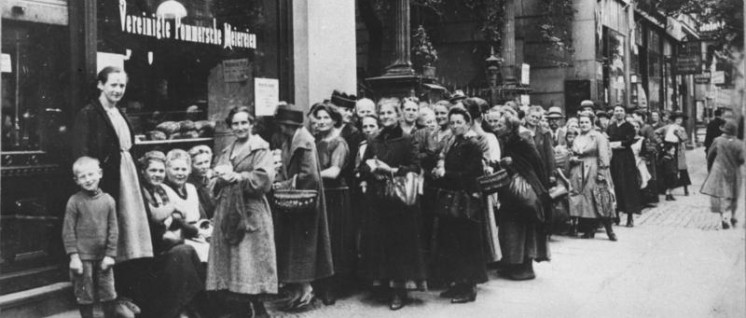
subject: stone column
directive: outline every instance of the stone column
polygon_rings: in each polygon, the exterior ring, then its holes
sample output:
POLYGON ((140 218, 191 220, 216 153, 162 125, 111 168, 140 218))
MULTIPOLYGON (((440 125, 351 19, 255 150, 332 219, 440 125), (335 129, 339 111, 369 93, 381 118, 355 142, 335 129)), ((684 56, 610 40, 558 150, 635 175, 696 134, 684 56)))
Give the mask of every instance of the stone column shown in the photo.
POLYGON ((502 67, 503 83, 516 83, 515 72, 515 0, 506 0, 505 5, 505 23, 502 36, 502 54, 503 62, 502 67))
POLYGON ((386 69, 384 76, 392 76, 415 75, 414 71, 412 67, 411 58, 411 37, 410 14, 410 0, 396 0, 394 21, 395 31, 395 36, 394 57, 393 61, 386 69))

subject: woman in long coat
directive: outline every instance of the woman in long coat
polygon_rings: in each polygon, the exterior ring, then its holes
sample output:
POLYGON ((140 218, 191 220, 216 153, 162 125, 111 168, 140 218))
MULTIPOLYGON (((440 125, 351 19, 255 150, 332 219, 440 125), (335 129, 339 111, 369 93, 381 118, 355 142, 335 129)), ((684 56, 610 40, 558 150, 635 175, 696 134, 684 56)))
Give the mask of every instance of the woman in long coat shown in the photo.
POLYGON ((551 206, 551 199, 548 193, 549 184, 545 169, 538 152, 534 146, 520 135, 520 120, 508 112, 503 112, 501 119, 497 124, 496 132, 503 146, 501 164, 525 179, 540 201, 538 205, 530 208, 523 206, 510 197, 505 191, 498 191, 501 201, 501 205, 498 211, 499 240, 503 257, 501 261, 502 267, 500 273, 510 279, 517 280, 523 280, 534 279, 533 262, 549 261, 550 257, 548 242, 549 225, 545 213, 551 206))
POLYGON ((282 138, 281 152, 282 163, 274 189, 311 189, 319 191, 315 206, 304 212, 287 213, 279 209, 274 209, 275 217, 278 275, 279 281, 289 289, 291 296, 287 304, 290 310, 308 306, 313 298, 313 289, 310 282, 333 276, 334 272, 324 190, 317 150, 313 136, 303 125, 303 112, 289 105, 278 107, 275 120, 279 127, 282 138))
POLYGON ((614 108, 614 114, 615 122, 609 124, 607 131, 612 151, 612 157, 610 165, 610 170, 614 185, 617 203, 617 212, 616 219, 619 220, 619 212, 623 212, 627 214, 627 221, 626 226, 630 227, 634 226, 634 221, 633 214, 640 214, 642 206, 639 171, 631 147, 634 144, 636 135, 634 128, 630 123, 626 121, 626 109, 619 105, 614 108))
POLYGON ((735 226, 737 221, 735 216, 742 178, 740 166, 744 164, 746 154, 742 141, 736 138, 737 130, 737 124, 731 120, 727 120, 722 128, 723 134, 715 139, 709 149, 707 157, 709 166, 711 165, 710 171, 701 189, 701 193, 706 194, 711 196, 711 212, 720 213, 722 217, 722 228, 727 229, 731 225, 735 226), (731 216, 729 221, 726 213, 729 209, 731 216))
POLYGON ((584 220, 583 238, 593 238, 597 227, 597 220, 601 221, 606 229, 609 239, 613 241, 617 240, 616 236, 611 225, 611 220, 615 215, 614 211, 605 211, 596 204, 593 193, 603 182, 611 190, 613 185, 609 171, 611 157, 607 138, 601 133, 595 130, 593 126, 593 115, 589 113, 581 113, 578 117, 581 134, 573 140, 572 149, 573 156, 570 160, 571 164, 570 178, 571 191, 569 196, 570 210, 571 217, 579 217, 582 223, 584 220))
POLYGON ((405 135, 398 122, 401 113, 398 99, 387 99, 380 104, 378 112, 383 128, 377 136, 369 141, 361 166, 361 176, 367 183, 367 193, 369 197, 369 208, 361 212, 360 276, 374 286, 380 287, 388 294, 390 310, 400 310, 407 302, 407 289, 424 289, 426 276, 420 240, 420 228, 421 224, 419 206, 407 206, 400 202, 384 197, 385 178, 394 175, 402 176, 409 172, 417 173, 420 169, 417 156, 417 148, 410 135, 405 135))
POLYGON ((77 115, 73 127, 71 144, 73 157, 88 156, 99 159, 103 171, 102 190, 114 197, 117 203, 117 215, 119 230, 119 238, 117 250, 117 264, 114 268, 117 293, 135 300, 135 302, 142 301, 143 295, 139 283, 142 271, 146 270, 148 259, 153 256, 153 250, 149 227, 136 166, 129 151, 134 143, 134 139, 129 122, 117 106, 125 92, 128 79, 127 75, 121 68, 108 66, 101 70, 97 77, 97 86, 100 91, 99 97, 81 109, 77 115))
POLYGON ((268 143, 258 136, 250 134, 254 120, 247 107, 239 107, 231 110, 226 120, 237 138, 221 152, 216 163, 215 172, 218 178, 213 192, 216 199, 214 227, 209 254, 206 287, 207 291, 224 291, 230 309, 240 313, 250 310, 252 301, 254 309, 257 314, 264 312, 264 307, 256 295, 277 293, 278 282, 274 238, 274 230, 270 207, 265 195, 270 191, 274 178, 274 164, 268 143))
POLYGON ((671 201, 675 200, 672 194, 673 189, 684 186, 685 195, 688 195, 688 185, 692 185, 688 172, 686 160, 686 143, 688 139, 686 131, 681 125, 687 116, 680 112, 675 112, 670 115, 672 123, 656 130, 657 134, 662 137, 663 143, 664 158, 661 162, 666 188, 666 200, 671 201))
MULTIPOLYGON (((478 212, 473 219, 467 218, 443 218, 437 230, 437 248, 436 253, 440 276, 447 282, 453 284, 449 289, 442 293, 440 297, 451 298, 451 303, 464 303, 474 301, 476 297, 476 284, 487 282, 485 249, 483 241, 484 235, 483 223, 491 220, 478 212)), ((440 163, 433 173, 435 178, 433 186, 450 191, 464 191, 478 199, 474 201, 480 203, 487 202, 481 200, 480 191, 476 178, 483 174, 482 156, 482 150, 475 137, 469 137, 465 136, 472 124, 471 117, 466 111, 460 108, 453 108, 449 113, 451 128, 455 136, 446 147, 442 165, 440 163)))

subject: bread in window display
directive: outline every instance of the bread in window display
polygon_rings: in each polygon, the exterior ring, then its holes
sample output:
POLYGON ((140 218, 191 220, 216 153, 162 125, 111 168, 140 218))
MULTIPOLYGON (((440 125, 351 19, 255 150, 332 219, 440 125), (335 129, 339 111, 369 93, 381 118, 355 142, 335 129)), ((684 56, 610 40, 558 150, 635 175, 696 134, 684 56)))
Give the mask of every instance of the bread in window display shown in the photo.
POLYGON ((174 133, 169 139, 188 139, 200 137, 193 121, 189 120, 185 120, 178 123, 180 127, 180 131, 178 133, 174 133))
POLYGON ((215 126, 215 122, 207 120, 201 120, 195 122, 195 128, 197 131, 200 137, 206 138, 213 137, 215 126))
POLYGON ((155 129, 164 133, 165 133, 169 140, 174 138, 170 138, 175 134, 180 132, 180 127, 179 123, 172 121, 166 121, 157 125, 155 129))
POLYGON ((157 130, 152 130, 154 131, 149 131, 147 134, 148 140, 157 140, 155 141, 162 140, 167 140, 167 136, 168 137, 164 132, 157 130))

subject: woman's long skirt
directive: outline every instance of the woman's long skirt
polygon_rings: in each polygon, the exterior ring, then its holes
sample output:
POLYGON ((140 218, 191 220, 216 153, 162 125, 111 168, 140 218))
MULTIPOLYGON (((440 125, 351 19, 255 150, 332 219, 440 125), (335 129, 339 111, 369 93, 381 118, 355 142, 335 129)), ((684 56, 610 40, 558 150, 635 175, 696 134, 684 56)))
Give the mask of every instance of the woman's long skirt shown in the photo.
POLYGON ((438 229, 437 238, 437 261, 440 278, 446 282, 463 283, 483 283, 487 281, 485 250, 483 246, 483 233, 481 221, 476 221, 465 219, 442 218, 438 229))
POLYGON ((350 203, 350 192, 346 186, 345 187, 329 188, 325 188, 325 195, 327 206, 327 210, 331 243, 331 247, 335 274, 346 275, 352 273, 354 266, 357 251, 355 246, 356 234, 355 220, 351 214, 350 203))

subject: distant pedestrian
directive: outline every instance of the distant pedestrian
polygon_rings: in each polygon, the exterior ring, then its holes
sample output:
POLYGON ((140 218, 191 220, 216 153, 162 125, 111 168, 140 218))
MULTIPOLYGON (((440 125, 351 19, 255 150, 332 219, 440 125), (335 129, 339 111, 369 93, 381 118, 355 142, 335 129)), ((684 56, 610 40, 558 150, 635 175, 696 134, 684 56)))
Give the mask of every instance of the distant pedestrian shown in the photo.
POLYGON ((665 158, 661 162, 666 185, 666 200, 671 201, 675 200, 672 194, 673 189, 684 186, 685 195, 688 195, 688 185, 692 184, 688 172, 686 160, 686 144, 688 137, 685 129, 681 126, 683 122, 688 117, 680 112, 676 112, 670 115, 671 123, 655 131, 662 138, 664 143, 663 149, 665 158), (672 155, 673 160, 668 160, 670 155, 672 155))
POLYGON ((722 218, 722 225, 723 229, 728 229, 731 225, 735 226, 737 221, 735 216, 742 178, 740 166, 744 164, 744 146, 742 141, 736 138, 737 130, 737 124, 731 120, 727 120, 722 128, 722 135, 714 139, 707 156, 708 166, 711 164, 712 167, 701 189, 701 193, 712 196, 711 205, 711 212, 720 213, 722 218), (726 214, 730 210, 730 217, 726 214))
POLYGON ((614 116, 615 122, 609 124, 607 132, 612 152, 610 168, 616 194, 617 204, 617 223, 619 220, 619 213, 623 212, 627 214, 627 227, 634 226, 633 214, 639 214, 641 211, 641 194, 639 190, 640 178, 635 159, 631 147, 635 142, 636 134, 634 128, 630 123, 626 121, 626 109, 621 105, 617 105, 614 109, 614 116))
MULTIPOLYGON (((715 117, 707 124, 706 134, 704 142, 705 152, 706 156, 709 152, 709 148, 712 144, 715 138, 716 138, 722 134, 722 130, 721 129, 727 119, 733 119, 733 113, 731 109, 727 108, 717 108, 714 113, 715 117)), ((710 168, 708 164, 708 172, 710 168)))

